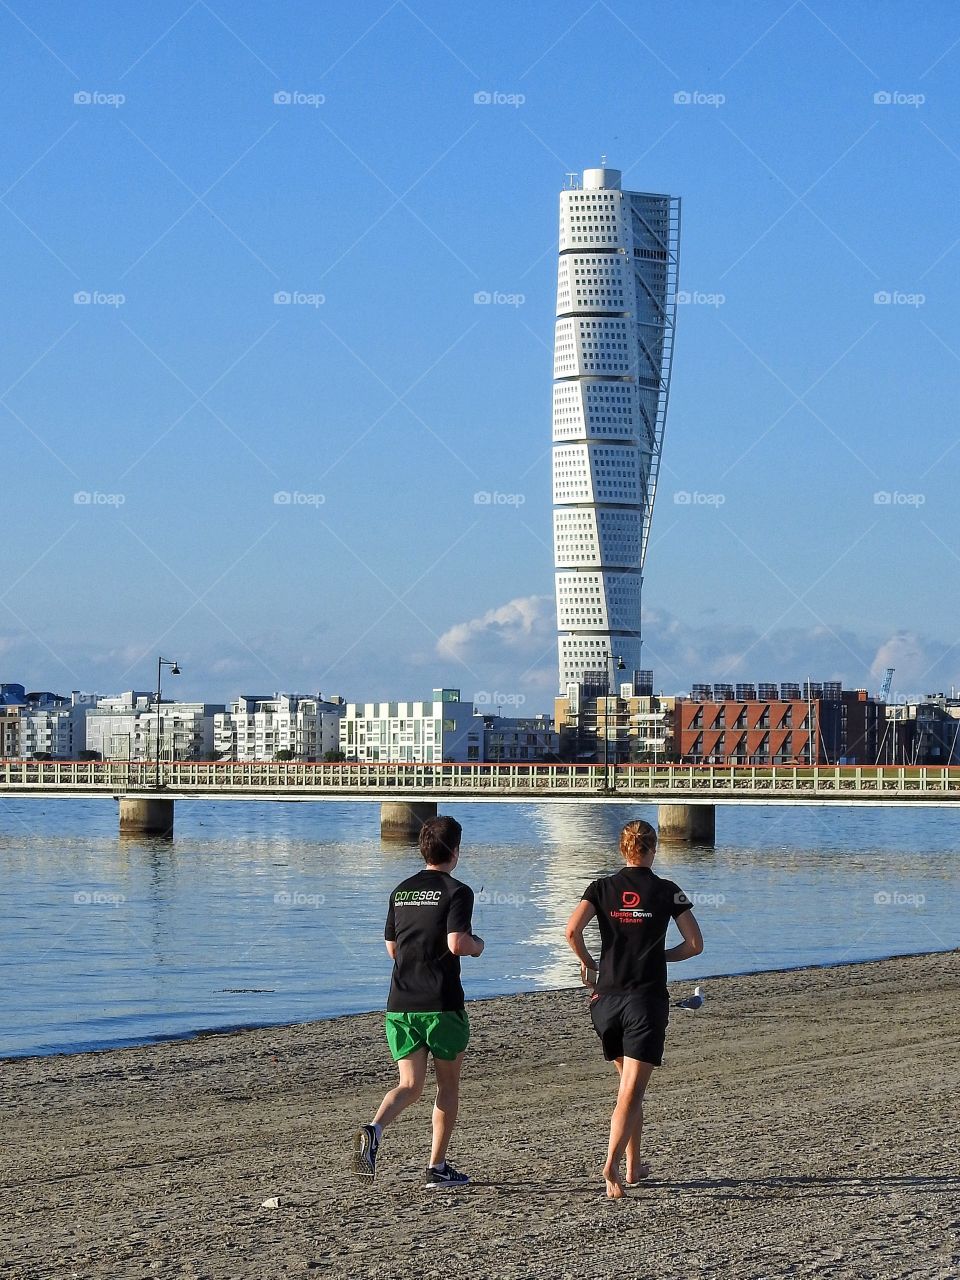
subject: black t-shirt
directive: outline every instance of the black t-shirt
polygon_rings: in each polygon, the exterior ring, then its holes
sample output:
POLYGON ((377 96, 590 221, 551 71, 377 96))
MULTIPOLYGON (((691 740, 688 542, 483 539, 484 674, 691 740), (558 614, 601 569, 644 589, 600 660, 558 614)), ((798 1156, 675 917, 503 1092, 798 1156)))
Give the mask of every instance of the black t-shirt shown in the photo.
POLYGON ((424 869, 401 883, 390 896, 384 939, 396 942, 396 955, 387 1008, 391 1012, 455 1011, 464 1009, 464 994, 460 979, 460 960, 447 949, 448 933, 470 932, 474 895, 470 887, 444 872, 424 869))
POLYGON ((596 989, 599 994, 623 993, 637 990, 666 989, 667 967, 665 957, 665 937, 669 923, 693 905, 675 883, 655 875, 650 868, 626 866, 616 874, 593 881, 584 892, 583 899, 595 906, 601 939, 599 980, 596 989))

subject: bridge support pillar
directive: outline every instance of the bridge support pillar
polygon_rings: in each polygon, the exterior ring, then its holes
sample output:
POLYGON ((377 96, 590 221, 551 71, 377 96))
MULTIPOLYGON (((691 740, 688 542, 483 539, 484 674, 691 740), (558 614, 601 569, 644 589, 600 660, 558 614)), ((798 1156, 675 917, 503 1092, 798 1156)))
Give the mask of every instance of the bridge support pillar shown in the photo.
POLYGON ((409 840, 417 840, 422 824, 429 818, 437 816, 437 804, 433 802, 391 802, 381 802, 380 811, 381 837, 409 840))
POLYGON ((658 809, 658 835, 663 842, 680 842, 710 844, 715 843, 715 826, 716 806, 711 804, 659 804, 658 809))
POLYGON ((119 822, 121 834, 156 835, 172 835, 174 824, 174 801, 170 798, 150 797, 121 797, 119 801, 119 822))

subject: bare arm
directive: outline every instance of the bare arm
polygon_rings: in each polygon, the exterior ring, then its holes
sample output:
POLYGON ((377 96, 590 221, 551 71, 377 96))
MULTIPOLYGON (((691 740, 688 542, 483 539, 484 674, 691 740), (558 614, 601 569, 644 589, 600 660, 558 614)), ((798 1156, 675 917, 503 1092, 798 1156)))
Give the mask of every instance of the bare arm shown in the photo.
POLYGON ((681 934, 683 941, 665 951, 665 958, 667 962, 681 961, 699 955, 703 950, 703 939, 699 925, 695 918, 692 910, 686 910, 676 920, 677 927, 681 934))
POLYGON ((479 957, 483 952, 485 944, 482 938, 470 932, 457 932, 447 934, 447 943, 449 951, 455 956, 462 957, 479 957))
POLYGON ((391 959, 395 960, 396 956, 396 942, 392 940, 385 940, 385 946, 388 954, 391 959))
POLYGON ((577 956, 581 963, 581 978, 586 985, 586 977, 585 970, 598 970, 599 966, 586 946, 583 937, 583 929, 596 914, 596 910, 591 902, 581 901, 570 916, 566 927, 565 934, 568 944, 577 956))

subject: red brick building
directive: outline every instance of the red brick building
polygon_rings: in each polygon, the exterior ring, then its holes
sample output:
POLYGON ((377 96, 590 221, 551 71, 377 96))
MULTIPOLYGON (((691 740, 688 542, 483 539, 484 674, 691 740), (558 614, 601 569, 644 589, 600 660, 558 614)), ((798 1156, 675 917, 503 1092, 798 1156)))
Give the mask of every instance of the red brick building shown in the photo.
MULTIPOLYGON (((765 765, 875 763, 884 721, 884 707, 862 690, 845 692, 830 686, 829 696, 823 696, 823 686, 810 685, 804 696, 758 698, 749 687, 739 687, 745 697, 705 697, 705 686, 694 686, 702 691, 695 699, 678 698, 675 705, 674 726, 676 749, 682 763, 765 765)), ((799 686, 790 686, 787 692, 800 694, 799 686)))

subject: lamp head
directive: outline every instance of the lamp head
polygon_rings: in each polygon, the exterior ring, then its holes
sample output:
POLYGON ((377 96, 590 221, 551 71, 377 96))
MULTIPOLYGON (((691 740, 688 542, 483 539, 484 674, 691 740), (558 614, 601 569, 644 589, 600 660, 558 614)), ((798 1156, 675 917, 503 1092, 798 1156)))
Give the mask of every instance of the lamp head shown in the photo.
POLYGON ((181 672, 179 667, 175 662, 171 668, 170 674, 178 676, 181 672))

